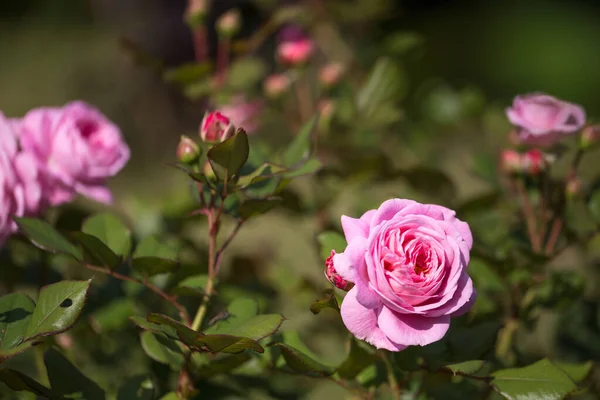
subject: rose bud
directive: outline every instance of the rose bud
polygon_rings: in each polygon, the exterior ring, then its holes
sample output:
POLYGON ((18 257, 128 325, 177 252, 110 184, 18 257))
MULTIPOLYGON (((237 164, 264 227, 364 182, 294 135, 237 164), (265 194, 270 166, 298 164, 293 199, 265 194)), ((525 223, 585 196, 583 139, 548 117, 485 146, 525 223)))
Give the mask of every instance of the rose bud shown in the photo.
POLYGON ((235 127, 229 118, 219 112, 209 112, 211 113, 206 113, 201 124, 199 134, 201 139, 205 142, 213 143, 218 142, 222 142, 234 135, 235 131, 235 127))
POLYGON ((345 71, 344 65, 340 63, 335 62, 325 65, 319 72, 319 79, 322 85, 326 87, 330 87, 334 86, 339 82, 345 71))
POLYGON ((522 158, 521 154, 513 150, 504 150, 501 154, 501 169, 508 173, 517 173, 521 172, 522 168, 522 158))
POLYGON ((533 149, 528 151, 522 155, 521 166, 523 172, 534 175, 538 174, 548 169, 548 167, 554 162, 553 157, 543 152, 538 149, 533 149))
POLYGON ((581 148, 585 149, 589 148, 592 144, 596 143, 600 138, 600 125, 591 125, 584 128, 582 132, 580 140, 580 144, 581 148))
POLYGON ((332 250, 331 255, 326 259, 325 266, 326 266, 325 273, 327 280, 333 285, 337 288, 346 291, 350 290, 354 285, 353 283, 349 282, 344 279, 336 272, 333 259, 336 253, 335 250, 332 250))
POLYGON ((305 38, 300 38, 300 39, 282 42, 277 49, 277 54, 280 61, 286 65, 297 66, 304 64, 309 60, 314 50, 314 46, 312 40, 305 38))
POLYGON ((571 176, 567 181, 565 188, 565 190, 567 197, 572 198, 576 197, 581 193, 583 185, 581 179, 577 176, 571 176))
POLYGON ((186 164, 192 164, 198 161, 200 154, 200 149, 198 145, 190 138, 182 134, 176 152, 178 160, 186 164))
POLYGON ((208 13, 208 0, 189 0, 188 7, 185 14, 185 19, 189 26, 193 27, 197 27, 203 25, 205 21, 206 17, 208 13))
POLYGON ((219 17, 216 23, 216 29, 219 34, 224 37, 231 37, 238 33, 240 29, 241 25, 241 15, 238 9, 231 9, 219 17))
POLYGON ((265 93, 268 98, 274 99, 278 98, 289 89, 290 85, 290 80, 288 76, 284 74, 277 74, 269 76, 265 79, 263 87, 265 93))
POLYGON ((581 106, 563 101, 542 93, 534 93, 529 95, 518 96, 514 99, 512 107, 506 110, 507 116, 511 123, 517 127, 519 139, 521 143, 534 146, 551 146, 566 136, 574 133, 584 126, 586 119, 585 112, 581 106))

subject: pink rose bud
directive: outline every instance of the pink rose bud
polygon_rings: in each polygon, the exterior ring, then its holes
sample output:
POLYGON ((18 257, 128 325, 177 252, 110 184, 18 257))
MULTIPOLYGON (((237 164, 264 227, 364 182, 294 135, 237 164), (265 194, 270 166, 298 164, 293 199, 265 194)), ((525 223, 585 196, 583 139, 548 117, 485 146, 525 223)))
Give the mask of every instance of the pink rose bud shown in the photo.
POLYGON ((508 173, 517 173, 522 172, 522 158, 521 154, 513 150, 504 150, 501 154, 501 166, 504 171, 508 173))
POLYGON ((567 197, 572 198, 578 196, 582 191, 583 184, 582 183, 581 179, 577 176, 571 176, 567 181, 566 185, 565 190, 567 197))
POLYGON ((322 85, 326 87, 330 87, 334 86, 339 82, 345 71, 344 65, 340 63, 335 62, 325 65, 319 72, 319 79, 322 85))
POLYGON ((203 25, 208 14, 208 0, 188 0, 188 7, 186 11, 185 16, 186 21, 191 27, 195 27, 203 25))
POLYGON ((266 78, 263 85, 265 94, 270 98, 274 99, 278 98, 288 90, 290 86, 290 80, 288 76, 284 74, 275 74, 270 76, 266 78))
POLYGON ((18 125, 22 151, 35 155, 38 165, 44 172, 50 188, 48 199, 51 205, 58 205, 72 200, 77 193, 102 203, 110 203, 113 195, 106 185, 109 178, 116 176, 129 161, 130 151, 121 134, 119 127, 109 120, 96 108, 82 101, 74 101, 60 108, 46 107, 31 110, 25 115, 18 125))
POLYGON ((333 115, 335 111, 335 103, 333 100, 329 99, 322 99, 318 104, 318 109, 321 115, 321 118, 325 120, 329 120, 333 115))
POLYGON ((240 29, 241 25, 241 15, 238 9, 231 9, 219 17, 216 23, 216 28, 219 35, 226 37, 231 37, 238 33, 240 29))
POLYGON ((199 160, 200 153, 200 149, 197 143, 196 143, 190 138, 182 134, 176 152, 178 160, 184 163, 188 164, 192 164, 199 160))
POLYGON ((534 175, 538 174, 548 169, 553 162, 555 161, 555 157, 546 153, 545 153, 538 149, 533 149, 528 151, 522 155, 521 166, 523 172, 534 175))
POLYGON ((220 112, 214 112, 206 113, 200 126, 200 138, 205 142, 211 143, 222 142, 234 135, 235 131, 235 127, 229 118, 224 115, 220 112))
POLYGON ((304 38, 280 43, 277 49, 277 54, 280 61, 286 65, 297 66, 304 64, 310 59, 314 50, 314 46, 312 40, 304 38))
POLYGON ((584 128, 581 135, 580 142, 580 146, 585 149, 590 147, 593 144, 597 142, 600 138, 600 125, 591 125, 584 128))
POLYGON ((356 285, 345 295, 340 309, 343 323, 354 336, 371 344, 377 348, 398 351, 404 350, 407 346, 424 346, 442 339, 448 331, 452 318, 465 314, 475 303, 476 291, 468 272, 468 267, 473 240, 469 225, 456 217, 455 211, 435 204, 422 204, 408 199, 390 199, 381 204, 378 209, 369 210, 359 218, 341 216, 341 224, 348 244, 343 253, 334 254, 333 261, 337 275, 356 285))
POLYGON ((326 266, 325 273, 327 280, 333 285, 337 288, 346 291, 350 290, 354 285, 341 277, 336 271, 334 265, 333 259, 336 253, 335 250, 332 250, 331 255, 326 259, 325 266, 326 266))
POLYGON ((581 106, 562 101, 548 95, 540 93, 534 93, 516 97, 511 108, 506 109, 507 118, 518 128, 519 139, 523 144, 538 146, 551 146, 566 136, 574 133, 584 126, 586 119, 585 112, 581 106))

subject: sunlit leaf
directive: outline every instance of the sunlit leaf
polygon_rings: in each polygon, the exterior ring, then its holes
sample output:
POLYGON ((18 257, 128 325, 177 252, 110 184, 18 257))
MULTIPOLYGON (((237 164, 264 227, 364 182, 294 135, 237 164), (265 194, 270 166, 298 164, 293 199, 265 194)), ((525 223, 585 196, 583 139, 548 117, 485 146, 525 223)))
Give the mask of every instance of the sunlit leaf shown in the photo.
POLYGON ((131 247, 131 232, 121 221, 118 217, 110 213, 100 213, 92 216, 84 221, 82 227, 82 231, 99 239, 113 251, 117 256, 128 257, 131 247))
POLYGON ((35 303, 27 295, 20 293, 12 293, 0 298, 0 350, 9 350, 19 345, 23 340, 26 329, 30 322, 31 316, 35 307, 35 303))
POLYGON ((31 240, 33 244, 42 249, 54 253, 60 253, 70 255, 78 260, 82 260, 82 254, 80 250, 66 239, 48 223, 42 220, 31 218, 15 218, 15 220, 22 232, 31 240))
POLYGON ((111 268, 111 269, 116 267, 120 264, 121 258, 118 256, 107 246, 99 239, 91 235, 81 232, 72 232, 69 236, 73 242, 79 245, 83 251, 83 257, 85 262, 92 265, 111 268))
POLYGON ((143 349, 150 358, 160 363, 169 365, 174 369, 180 368, 184 361, 184 356, 181 351, 181 350, 174 341, 162 335, 156 334, 150 331, 145 331, 141 333, 141 344, 143 349))

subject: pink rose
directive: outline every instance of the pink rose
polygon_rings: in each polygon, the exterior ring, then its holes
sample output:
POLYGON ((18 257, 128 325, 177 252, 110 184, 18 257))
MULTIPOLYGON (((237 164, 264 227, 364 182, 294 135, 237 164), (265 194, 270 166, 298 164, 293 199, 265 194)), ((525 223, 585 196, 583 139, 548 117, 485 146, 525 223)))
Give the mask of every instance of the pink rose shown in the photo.
POLYGON ((336 85, 342 77, 345 71, 345 66, 341 63, 337 62, 333 62, 328 64, 321 68, 319 72, 319 80, 324 86, 329 87, 336 85))
POLYGON ((204 142, 222 142, 234 135, 235 131, 235 127, 230 118, 217 111, 215 112, 206 113, 201 123, 199 136, 204 142))
POLYGON ((347 294, 341 306, 341 316, 346 327, 358 338, 364 340, 378 348, 399 351, 410 345, 426 345, 441 339, 448 330, 451 318, 466 313, 474 302, 476 295, 471 278, 467 274, 472 237, 468 224, 457 219, 454 211, 438 205, 421 204, 411 200, 393 199, 385 202, 376 210, 369 210, 359 220, 342 215, 342 225, 348 244, 344 252, 335 255, 333 260, 337 272, 342 278, 356 284, 347 294))
POLYGON ((19 151, 17 138, 13 122, 7 120, 0 112, 0 246, 8 236, 18 228, 13 220, 15 216, 19 217, 35 215, 43 211, 45 206, 44 193, 45 186, 43 181, 35 158, 30 154, 19 151))
POLYGON ((248 133, 253 133, 259 128, 260 122, 260 118, 264 105, 262 100, 247 101, 244 96, 237 96, 232 99, 231 103, 225 106, 221 106, 219 109, 220 112, 231 120, 231 122, 235 127, 244 129, 248 133))
POLYGON ((49 195, 49 200, 52 205, 58 205, 72 200, 78 193, 100 202, 109 203, 112 199, 111 191, 106 187, 107 179, 118 174, 130 158, 130 150, 123 140, 119 128, 93 107, 81 101, 69 103, 61 108, 44 107, 29 111, 18 125, 22 147, 26 151, 34 155, 48 176, 52 189, 49 195))
POLYGON ((289 89, 291 82, 289 77, 285 74, 275 74, 267 77, 263 84, 264 91, 267 96, 273 99, 280 97, 283 94, 289 89))
POLYGON ((313 41, 307 38, 303 38, 297 40, 285 41, 280 44, 277 49, 278 58, 285 64, 288 64, 293 66, 306 63, 311 56, 314 50, 313 41))
POLYGON ((511 123, 519 128, 518 135, 521 142, 529 145, 548 146, 553 144, 564 136, 577 131, 582 128, 586 120, 585 112, 581 106, 562 101, 548 95, 539 93, 527 94, 529 95, 518 96, 514 99, 512 107, 506 110, 507 116, 511 123))

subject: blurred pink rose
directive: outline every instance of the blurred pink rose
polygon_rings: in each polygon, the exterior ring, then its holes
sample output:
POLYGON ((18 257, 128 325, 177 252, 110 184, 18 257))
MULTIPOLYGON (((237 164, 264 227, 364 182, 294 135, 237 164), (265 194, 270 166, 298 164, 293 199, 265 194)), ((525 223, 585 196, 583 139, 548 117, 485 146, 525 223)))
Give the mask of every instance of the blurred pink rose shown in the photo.
POLYGON ((467 273, 472 237, 468 224, 457 219, 454 211, 438 205, 421 204, 411 200, 393 199, 385 202, 376 210, 370 210, 359 219, 342 216, 342 225, 348 244, 344 252, 334 256, 333 261, 337 272, 342 278, 355 284, 343 300, 341 314, 344 324, 358 338, 364 340, 378 348, 399 351, 410 345, 426 345, 439 340, 445 335, 449 327, 451 317, 462 315, 470 309, 477 295, 471 279, 467 273))
POLYGON ((123 140, 119 128, 93 107, 81 101, 76 101, 59 108, 44 107, 29 111, 18 125, 23 150, 32 154, 46 174, 51 187, 48 199, 51 205, 58 205, 72 200, 77 193, 104 203, 112 202, 111 192, 106 186, 107 179, 116 175, 126 164, 130 156, 130 150, 123 140))
POLYGON ((43 211, 45 205, 44 196, 44 183, 41 179, 41 175, 35 158, 30 154, 20 151, 14 126, 14 121, 8 121, 0 112, 0 246, 12 232, 16 231, 17 227, 13 220, 15 216, 19 217, 35 215, 43 211))
POLYGON ((345 71, 345 66, 341 63, 337 62, 333 62, 326 65, 320 69, 319 74, 319 80, 324 86, 329 87, 336 85, 342 77, 345 71))
POLYGON ((235 126, 229 117, 220 112, 214 112, 206 113, 200 127, 200 138, 206 142, 222 142, 234 135, 235 131, 235 126))
POLYGON ((219 111, 228 118, 230 119, 232 124, 237 128, 242 128, 249 134, 254 132, 259 128, 260 122, 260 118, 263 108, 263 101, 259 100, 247 101, 242 95, 234 98, 230 104, 220 107, 219 111))
POLYGON ((303 64, 307 62, 311 56, 314 50, 314 46, 312 40, 305 38, 301 39, 281 42, 277 49, 277 53, 279 60, 285 64, 291 65, 293 66, 303 64))
POLYGON ((279 97, 283 94, 289 89, 291 82, 289 77, 285 74, 275 74, 267 77, 263 83, 263 87, 265 94, 269 97, 274 99, 279 97))
POLYGON ((506 110, 507 117, 513 125, 519 127, 518 136, 521 142, 529 145, 548 146, 553 144, 564 136, 577 131, 582 128, 586 120, 585 112, 581 106, 559 100, 551 96, 540 93, 534 93, 521 96, 517 96, 514 100, 512 107, 506 110))

